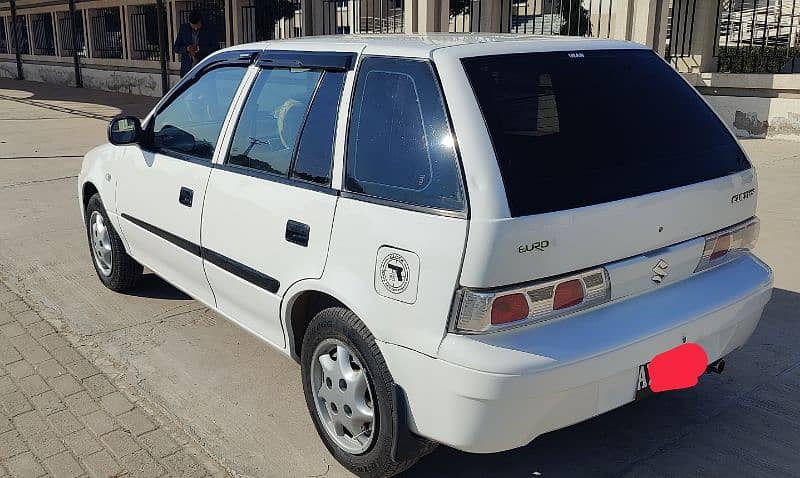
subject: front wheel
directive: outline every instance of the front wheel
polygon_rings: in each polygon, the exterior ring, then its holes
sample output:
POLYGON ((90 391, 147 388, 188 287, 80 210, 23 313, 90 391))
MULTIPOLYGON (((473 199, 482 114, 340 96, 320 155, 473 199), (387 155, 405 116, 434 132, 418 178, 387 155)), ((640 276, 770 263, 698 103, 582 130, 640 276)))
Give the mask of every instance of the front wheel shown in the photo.
POLYGON ((432 445, 420 450, 419 454, 399 462, 393 460, 391 453, 396 431, 393 424, 394 400, 392 392, 395 383, 372 335, 353 312, 341 307, 332 307, 319 312, 310 323, 303 342, 301 358, 302 378, 307 406, 319 435, 330 452, 340 463, 354 473, 365 478, 383 478, 392 476, 410 467, 422 456, 433 449, 432 445))
POLYGON ((122 240, 111 224, 99 195, 95 193, 88 201, 85 212, 86 218, 86 226, 90 252, 92 256, 93 264, 99 278, 107 288, 119 292, 125 291, 132 288, 143 272, 143 267, 126 253, 122 240))

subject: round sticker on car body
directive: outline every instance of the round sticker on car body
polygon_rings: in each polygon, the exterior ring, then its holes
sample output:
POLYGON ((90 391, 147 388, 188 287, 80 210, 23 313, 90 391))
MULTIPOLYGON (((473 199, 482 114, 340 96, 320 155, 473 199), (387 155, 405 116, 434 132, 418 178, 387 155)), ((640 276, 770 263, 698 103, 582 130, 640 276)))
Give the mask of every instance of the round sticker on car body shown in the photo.
POLYGON ((374 286, 377 293, 382 296, 407 303, 415 303, 417 294, 417 284, 419 273, 419 257, 412 252, 383 245, 377 252, 374 286))

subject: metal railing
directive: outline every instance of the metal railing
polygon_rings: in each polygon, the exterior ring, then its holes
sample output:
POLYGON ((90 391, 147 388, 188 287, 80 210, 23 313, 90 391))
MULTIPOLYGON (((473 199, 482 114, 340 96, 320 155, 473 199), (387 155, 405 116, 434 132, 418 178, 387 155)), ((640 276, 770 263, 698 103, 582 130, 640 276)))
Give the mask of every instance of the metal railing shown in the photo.
MULTIPOLYGON (((670 62, 677 65, 680 59, 689 57, 692 50, 692 46, 694 38, 694 27, 696 18, 697 0, 671 0, 669 7, 667 21, 666 44, 665 58, 670 62)), ((717 0, 721 3, 724 0, 717 0)))
POLYGON ((161 53, 159 44, 158 27, 158 14, 156 4, 149 5, 139 5, 134 7, 130 17, 131 51, 131 55, 133 59, 156 61, 161 59, 161 53))
POLYGON ((55 45, 53 19, 51 13, 43 13, 41 14, 35 14, 31 15, 31 25, 33 40, 33 51, 35 55, 55 56, 55 45))
POLYGON ((120 10, 118 7, 110 7, 90 10, 90 29, 92 45, 92 52, 91 56, 98 58, 123 58, 123 44, 124 38, 120 10))
POLYGON ((500 16, 489 17, 490 12, 482 0, 450 0, 449 32, 465 32, 496 31, 523 34, 582 36, 591 37, 603 37, 607 38, 611 36, 611 16, 614 0, 500 0, 500 16))
POLYGON ((76 11, 76 22, 72 19, 69 12, 66 12, 58 12, 57 20, 59 27, 59 37, 61 48, 61 56, 73 56, 77 52, 78 56, 87 58, 88 54, 83 22, 83 11, 76 11), (77 28, 77 47, 73 45, 74 37, 73 32, 73 28, 77 28))
POLYGON ((6 17, 0 17, 0 53, 9 53, 8 42, 7 44, 6 17))
POLYGON ((322 26, 323 34, 376 33, 403 33, 405 28, 404 21, 405 0, 322 0, 322 26))
MULTIPOLYGON (((24 54, 30 54, 28 31, 26 19, 26 15, 18 15, 16 19, 16 24, 12 27, 15 29, 19 46, 19 53, 24 54)), ((11 52, 16 54, 17 50, 12 38, 11 43, 11 52)))
POLYGON ((302 0, 283 0, 278 8, 270 8, 262 3, 241 6, 241 41, 245 43, 257 41, 298 37, 304 34, 302 26, 303 10, 302 0))
POLYGON ((719 39, 715 44, 714 53, 717 58, 718 71, 734 73, 800 73, 800 0, 718 0, 717 34, 719 39))

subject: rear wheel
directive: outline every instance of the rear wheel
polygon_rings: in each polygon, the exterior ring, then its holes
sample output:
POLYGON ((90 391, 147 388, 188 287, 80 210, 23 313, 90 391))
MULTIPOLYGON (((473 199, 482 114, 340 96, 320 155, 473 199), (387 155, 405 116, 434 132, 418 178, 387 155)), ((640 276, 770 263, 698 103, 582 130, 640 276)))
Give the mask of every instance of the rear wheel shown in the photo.
POLYGON ((126 253, 122 240, 114 229, 109 220, 99 194, 94 194, 88 201, 85 212, 87 234, 92 261, 98 276, 105 286, 112 290, 120 292, 128 290, 132 288, 143 272, 143 267, 126 253))
POLYGON ((361 477, 376 478, 390 477, 408 468, 426 453, 434 449, 433 445, 420 451, 419 455, 400 462, 392 460, 391 452, 395 432, 392 418, 395 405, 392 391, 395 383, 372 335, 354 313, 344 308, 332 307, 319 312, 309 325, 303 342, 301 358, 302 378, 307 405, 319 435, 330 452, 342 465, 361 477))

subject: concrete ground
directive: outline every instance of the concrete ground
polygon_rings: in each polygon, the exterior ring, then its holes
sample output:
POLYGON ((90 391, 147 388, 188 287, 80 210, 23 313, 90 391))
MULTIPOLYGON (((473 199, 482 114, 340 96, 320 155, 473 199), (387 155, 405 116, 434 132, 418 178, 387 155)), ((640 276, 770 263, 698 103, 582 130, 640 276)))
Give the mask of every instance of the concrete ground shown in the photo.
MULTIPOLYGON (((106 118, 125 110, 141 115, 154 100, 0 79, 0 280, 27 300, 44 317, 149 414, 167 418, 232 474, 247 476, 349 476, 327 453, 314 431, 304 403, 297 365, 151 274, 133 294, 119 295, 102 288, 92 269, 76 202, 76 177, 83 152, 104 141, 106 118)), ((757 253, 775 268, 776 291, 750 344, 730 356, 723 376, 705 376, 697 387, 654 397, 571 427, 542 436, 526 447, 496 455, 472 455, 441 447, 409 471, 406 476, 526 477, 601 476, 800 476, 800 325, 797 321, 800 302, 800 255, 795 253, 800 230, 800 143, 761 140, 744 143, 759 171, 759 214, 763 224, 757 253)))

